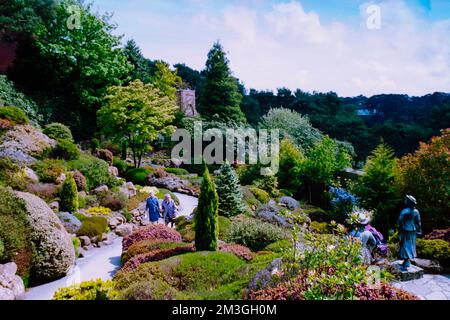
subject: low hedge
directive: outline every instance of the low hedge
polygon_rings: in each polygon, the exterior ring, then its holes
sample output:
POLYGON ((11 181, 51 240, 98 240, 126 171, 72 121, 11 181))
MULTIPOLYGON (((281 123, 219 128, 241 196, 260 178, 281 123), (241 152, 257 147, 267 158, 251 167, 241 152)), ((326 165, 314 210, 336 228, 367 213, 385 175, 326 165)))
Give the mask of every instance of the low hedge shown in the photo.
POLYGON ((0 107, 0 119, 5 119, 10 121, 14 124, 21 125, 30 123, 29 122, 29 120, 24 111, 16 107, 12 106, 2 106, 4 107, 0 107))
POLYGON ((154 171, 152 171, 147 168, 135 168, 137 169, 132 169, 127 171, 126 176, 127 176, 127 180, 132 182, 135 184, 140 185, 144 185, 146 178, 154 171))
POLYGON ((108 222, 106 218, 102 217, 86 217, 82 222, 81 228, 77 231, 77 236, 87 236, 91 238, 96 237, 101 237, 103 233, 107 231, 108 226, 108 222))

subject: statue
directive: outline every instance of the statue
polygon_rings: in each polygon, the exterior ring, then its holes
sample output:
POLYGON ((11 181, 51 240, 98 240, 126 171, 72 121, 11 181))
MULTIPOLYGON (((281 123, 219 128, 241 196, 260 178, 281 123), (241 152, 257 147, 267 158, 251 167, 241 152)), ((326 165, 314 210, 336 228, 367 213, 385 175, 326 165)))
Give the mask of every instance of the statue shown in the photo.
POLYGON ((403 210, 400 214, 398 221, 399 230, 400 248, 399 256, 403 260, 402 269, 407 270, 411 265, 410 260, 416 258, 416 237, 422 233, 421 226, 420 212, 414 207, 418 204, 416 200, 412 195, 407 195, 405 200, 405 204, 407 208, 403 210))

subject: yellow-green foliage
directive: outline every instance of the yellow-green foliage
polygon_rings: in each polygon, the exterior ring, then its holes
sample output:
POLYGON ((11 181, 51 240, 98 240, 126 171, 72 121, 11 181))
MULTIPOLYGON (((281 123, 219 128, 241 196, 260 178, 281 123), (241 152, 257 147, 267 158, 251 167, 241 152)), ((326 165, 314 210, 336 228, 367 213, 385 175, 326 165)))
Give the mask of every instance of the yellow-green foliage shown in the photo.
POLYGON ((57 179, 64 173, 67 172, 63 161, 50 159, 40 161, 35 165, 36 172, 39 177, 41 182, 48 183, 56 183, 57 179))
POLYGON ((269 202, 270 198, 270 197, 269 193, 259 188, 255 187, 250 187, 249 190, 255 197, 257 200, 264 204, 269 202))
POLYGON ((107 231, 108 223, 106 218, 102 217, 86 217, 82 222, 81 228, 77 231, 77 236, 87 236, 91 238, 94 237, 100 237, 104 233, 107 231))
POLYGON ((316 233, 322 234, 326 234, 330 232, 330 227, 327 222, 322 222, 312 221, 310 225, 311 230, 316 233))
POLYGON ((85 211, 87 214, 94 215, 107 215, 111 213, 111 209, 105 207, 99 206, 95 206, 90 208, 85 211))
POLYGON ((3 106, 5 107, 0 107, 0 119, 5 119, 10 121, 14 124, 26 124, 29 122, 28 118, 24 112, 20 109, 16 107, 12 106, 3 106))
POLYGON ((72 212, 72 213, 77 211, 79 206, 78 199, 78 193, 76 184, 74 179, 72 175, 68 174, 61 188, 60 193, 60 210, 64 212, 72 212))
POLYGON ((417 242, 417 253, 419 257, 430 259, 433 259, 445 262, 446 264, 450 263, 450 245, 447 241, 439 239, 432 240, 418 239, 417 242))
POLYGON ((113 281, 105 281, 105 282, 99 279, 95 281, 87 281, 80 284, 69 287, 63 288, 58 289, 53 296, 53 300, 114 300, 118 293, 113 289, 113 281))

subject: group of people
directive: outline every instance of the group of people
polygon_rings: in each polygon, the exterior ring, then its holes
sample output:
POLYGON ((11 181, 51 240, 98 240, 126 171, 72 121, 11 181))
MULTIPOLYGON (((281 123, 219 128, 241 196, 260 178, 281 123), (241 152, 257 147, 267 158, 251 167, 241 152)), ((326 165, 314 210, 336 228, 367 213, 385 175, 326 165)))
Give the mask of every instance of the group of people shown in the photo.
POLYGON ((172 198, 170 194, 166 194, 163 201, 161 203, 155 195, 154 192, 150 192, 149 197, 146 201, 146 211, 148 214, 148 219, 151 224, 157 224, 162 217, 166 226, 175 227, 175 221, 177 210, 179 209, 175 202, 172 198))
MULTIPOLYGON (((405 201, 406 208, 402 210, 398 219, 397 224, 398 224, 400 245, 399 257, 403 260, 402 269, 408 269, 411 265, 411 260, 416 258, 416 237, 422 233, 420 214, 416 208, 417 202, 413 196, 407 194, 405 201)), ((383 235, 370 224, 370 219, 366 215, 362 214, 359 217, 358 222, 349 234, 350 237, 360 238, 362 245, 362 250, 361 255, 364 264, 371 264, 373 255, 379 255, 383 256, 387 254, 388 247, 383 235)))

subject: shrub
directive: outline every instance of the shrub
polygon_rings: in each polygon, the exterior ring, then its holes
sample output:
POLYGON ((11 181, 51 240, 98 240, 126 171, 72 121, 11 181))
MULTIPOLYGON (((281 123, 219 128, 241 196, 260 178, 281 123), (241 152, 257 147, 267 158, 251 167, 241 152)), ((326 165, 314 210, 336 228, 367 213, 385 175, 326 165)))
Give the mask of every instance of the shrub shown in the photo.
POLYGON ((167 168, 164 170, 168 173, 178 175, 180 176, 185 175, 189 175, 189 172, 187 170, 180 168, 167 168))
POLYGON ((280 240, 268 245, 265 249, 264 247, 264 251, 270 251, 276 253, 283 253, 288 251, 292 248, 293 244, 293 242, 289 240, 285 239, 284 240, 280 240))
POLYGON ((77 231, 77 236, 87 236, 90 238, 97 237, 101 237, 103 233, 107 231, 108 226, 108 222, 106 218, 102 217, 86 217, 82 222, 81 228, 77 231))
POLYGON ((241 214, 244 210, 244 206, 242 205, 242 201, 243 197, 242 192, 237 175, 232 168, 230 164, 227 162, 225 162, 216 173, 215 185, 219 199, 219 207, 218 211, 220 216, 230 217, 241 214))
POLYGON ((262 204, 261 203, 250 190, 248 186, 244 186, 243 188, 242 186, 243 201, 252 209, 257 209, 255 208, 262 204))
POLYGON ((218 234, 219 239, 225 239, 229 229, 230 223, 231 225, 231 220, 225 217, 221 216, 218 217, 219 232, 219 236, 218 234))
POLYGON ((46 183, 31 183, 26 186, 26 191, 39 197, 43 199, 48 202, 58 197, 59 193, 59 188, 56 184, 46 183))
POLYGON ((330 227, 328 223, 324 222, 311 221, 310 228, 313 232, 321 234, 326 234, 331 232, 330 227))
POLYGON ((99 204, 104 207, 111 209, 113 211, 119 211, 126 207, 128 199, 128 196, 120 191, 116 192, 115 192, 110 191, 103 194, 99 194, 98 197, 99 204))
POLYGON ((114 157, 112 152, 106 149, 99 149, 95 151, 95 156, 102 160, 106 162, 111 166, 113 163, 113 159, 114 157))
POLYGON ((69 164, 70 169, 74 170, 78 170, 85 176, 87 183, 87 189, 91 190, 101 185, 108 185, 109 187, 113 187, 117 186, 120 182, 116 178, 111 176, 109 172, 109 168, 108 164, 104 161, 94 157, 82 154, 78 160, 70 161, 69 164))
POLYGON ((122 244, 124 252, 132 245, 137 242, 144 240, 150 239, 157 240, 168 240, 177 242, 181 242, 181 235, 176 231, 163 225, 152 225, 144 227, 139 229, 135 232, 128 236, 124 238, 122 244))
POLYGON ((60 192, 60 211, 69 212, 77 212, 79 204, 78 203, 78 193, 76 184, 74 179, 72 175, 68 174, 65 181, 62 185, 60 192))
POLYGON ((186 243, 180 242, 174 242, 170 240, 163 240, 147 239, 145 240, 139 241, 131 245, 127 250, 122 253, 122 264, 124 264, 132 258, 139 255, 147 253, 152 251, 164 249, 169 249, 186 245, 186 243))
POLYGON ((53 300, 114 300, 117 294, 113 289, 113 281, 107 281, 105 282, 99 279, 95 281, 87 281, 80 284, 69 287, 63 288, 58 289, 53 296, 53 300))
POLYGON ((113 162, 113 166, 117 168, 120 176, 125 176, 129 168, 130 167, 126 161, 119 159, 116 157, 114 157, 113 162))
POLYGON ((82 173, 79 171, 77 170, 71 173, 75 181, 77 188, 78 191, 85 191, 87 188, 87 183, 86 179, 82 173))
POLYGON ((86 220, 87 216, 83 214, 76 212, 77 213, 73 213, 73 216, 77 218, 79 221, 84 222, 82 221, 86 220))
POLYGON ((94 138, 92 139, 91 139, 90 143, 90 147, 93 154, 97 149, 101 148, 100 147, 100 141, 98 139, 94 138))
POLYGON ((14 125, 21 125, 28 124, 29 120, 25 113, 20 109, 16 107, 11 106, 7 106, 1 107, 0 105, 0 118, 3 119, 9 120, 14 125))
POLYGON ((135 184, 140 185, 144 185, 147 178, 152 172, 151 170, 143 168, 135 168, 137 169, 132 169, 127 172, 127 180, 132 182, 135 184))
POLYGON ((72 243, 74 247, 75 253, 75 255, 78 259, 79 255, 79 250, 81 245, 81 241, 77 237, 73 237, 72 239, 72 243))
POLYGON ((255 252, 261 250, 270 244, 286 237, 286 233, 284 230, 269 223, 261 222, 255 219, 248 219, 244 221, 236 221, 231 224, 226 238, 227 242, 231 242, 243 245, 255 252))
POLYGON ((162 280, 156 279, 157 280, 138 282, 133 284, 125 290, 120 294, 120 299, 123 300, 139 301, 140 300, 165 300, 163 301, 172 300, 178 300, 182 298, 182 295, 178 291, 162 280))
POLYGON ((65 139, 59 139, 58 138, 56 147, 52 150, 52 157, 59 159, 70 160, 74 160, 79 159, 80 155, 80 152, 78 148, 72 141, 65 139))
POLYGON ((195 241, 195 246, 198 251, 217 251, 218 227, 218 209, 219 201, 218 196, 206 165, 205 170, 203 175, 203 179, 200 193, 198 201, 198 205, 196 213, 194 217, 195 241))
POLYGON ((29 224, 27 219, 26 206, 23 200, 19 199, 13 195, 12 191, 4 187, 0 187, 0 238, 1 246, 0 263, 3 263, 13 261, 18 265, 18 273, 22 276, 28 276, 31 265, 32 249, 31 239, 29 238, 30 232, 29 224))
POLYGON ((448 229, 440 229, 434 230, 430 233, 425 236, 424 239, 429 240, 434 240, 439 239, 444 240, 450 243, 450 228, 446 228, 448 229))
POLYGON ((58 178, 64 173, 67 172, 63 161, 50 159, 47 159, 42 161, 37 162, 36 167, 35 165, 36 172, 39 177, 40 181, 46 183, 56 183, 58 178))
POLYGON ((265 191, 256 187, 250 187, 249 190, 255 197, 257 200, 264 204, 268 203, 270 200, 270 194, 265 191))
POLYGON ((50 137, 51 138, 57 140, 64 140, 68 141, 73 142, 73 137, 71 131, 68 127, 63 124, 54 122, 56 123, 51 123, 45 126, 43 133, 50 137))
POLYGON ((450 244, 443 240, 438 239, 434 240, 417 239, 417 252, 418 256, 423 258, 430 259, 438 260, 446 265, 450 265, 450 244))
POLYGON ((247 261, 249 261, 253 259, 253 254, 250 249, 244 246, 236 244, 229 244, 223 243, 219 245, 219 251, 231 253, 238 257, 247 261))
POLYGON ((0 119, 0 134, 1 134, 13 128, 14 127, 13 123, 9 120, 5 119, 0 119))
POLYGON ((176 229, 181 235, 183 240, 189 242, 193 242, 195 239, 195 233, 194 229, 193 222, 188 220, 183 216, 181 216, 176 218, 175 225, 176 225, 176 229))
POLYGON ((107 215, 111 213, 111 209, 105 207, 99 206, 95 206, 86 210, 86 213, 92 215, 107 215))
POLYGON ((278 181, 276 176, 274 175, 269 175, 258 179, 255 183, 254 183, 256 187, 262 190, 263 190, 269 194, 269 196, 275 197, 279 195, 278 188, 278 181))
POLYGON ((332 219, 337 221, 342 222, 352 213, 355 206, 359 206, 359 201, 360 199, 343 188, 331 187, 329 190, 330 202, 332 209, 332 219))

